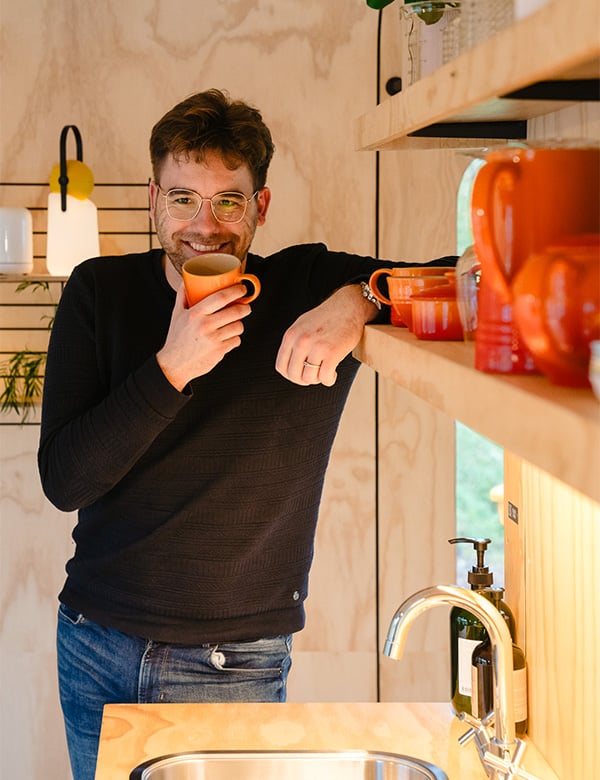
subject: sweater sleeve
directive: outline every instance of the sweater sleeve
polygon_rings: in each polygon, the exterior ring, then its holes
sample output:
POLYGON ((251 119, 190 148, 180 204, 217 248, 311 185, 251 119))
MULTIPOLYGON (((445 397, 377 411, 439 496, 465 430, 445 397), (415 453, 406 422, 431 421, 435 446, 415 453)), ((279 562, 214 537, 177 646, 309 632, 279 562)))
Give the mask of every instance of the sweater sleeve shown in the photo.
POLYGON ((43 490, 50 501, 62 511, 71 511, 89 505, 115 486, 147 450, 152 443, 188 401, 189 397, 173 388, 163 374, 156 360, 155 354, 151 354, 134 370, 112 388, 99 368, 93 285, 84 282, 85 276, 75 271, 66 286, 57 311, 49 345, 44 386, 38 464, 43 490))
MULTIPOLYGON (((372 273, 377 269, 382 267, 391 268, 415 266, 417 263, 413 261, 389 260, 328 250, 325 244, 312 244, 303 248, 308 257, 308 287, 313 291, 317 304, 328 297, 339 287, 368 281, 372 273)), ((458 259, 457 255, 446 255, 422 262, 417 265, 454 268, 458 259)), ((382 303, 381 311, 371 320, 371 324, 384 324, 390 322, 390 307, 382 303)), ((380 280, 380 285, 387 293, 387 280, 384 276, 380 280)))

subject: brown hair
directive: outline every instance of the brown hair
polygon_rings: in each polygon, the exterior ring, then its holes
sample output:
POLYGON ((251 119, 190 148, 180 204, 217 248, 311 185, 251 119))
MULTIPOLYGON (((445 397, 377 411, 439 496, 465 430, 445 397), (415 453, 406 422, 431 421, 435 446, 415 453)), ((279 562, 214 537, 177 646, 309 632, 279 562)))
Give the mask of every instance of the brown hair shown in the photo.
POLYGON ((162 163, 170 153, 175 159, 192 160, 200 163, 208 152, 219 152, 227 166, 233 169, 244 163, 248 165, 256 189, 262 189, 266 183, 267 172, 274 150, 271 134, 264 122, 259 111, 242 101, 233 101, 224 93, 216 88, 193 95, 181 102, 164 115, 153 127, 150 140, 150 153, 154 178, 158 183, 162 163))

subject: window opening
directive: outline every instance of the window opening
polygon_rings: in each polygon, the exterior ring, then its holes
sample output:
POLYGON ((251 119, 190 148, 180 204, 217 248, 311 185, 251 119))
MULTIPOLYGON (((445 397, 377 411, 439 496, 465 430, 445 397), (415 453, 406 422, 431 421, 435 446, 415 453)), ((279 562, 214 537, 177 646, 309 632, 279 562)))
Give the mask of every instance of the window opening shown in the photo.
MULTIPOLYGON (((486 563, 494 574, 494 585, 504 586, 504 532, 502 520, 503 510, 504 453, 503 448, 457 421, 455 425, 456 449, 456 536, 486 537, 493 540, 486 553, 486 563)), ((471 193, 475 176, 485 161, 476 157, 468 166, 460 182, 457 197, 457 251, 459 255, 473 243, 470 214, 471 193)), ((456 556, 456 581, 459 586, 468 587, 466 574, 473 564, 473 551, 470 545, 454 545, 456 556)))
MULTIPOLYGON (((486 564, 494 574, 494 585, 504 586, 504 530, 501 518, 503 507, 502 501, 504 470, 504 453, 503 448, 457 421, 455 425, 456 445, 456 535, 489 538, 493 540, 486 552, 486 564)), ((470 587, 465 576, 474 563, 474 553, 471 545, 459 544, 454 546, 456 553, 456 583, 463 587, 470 587)))

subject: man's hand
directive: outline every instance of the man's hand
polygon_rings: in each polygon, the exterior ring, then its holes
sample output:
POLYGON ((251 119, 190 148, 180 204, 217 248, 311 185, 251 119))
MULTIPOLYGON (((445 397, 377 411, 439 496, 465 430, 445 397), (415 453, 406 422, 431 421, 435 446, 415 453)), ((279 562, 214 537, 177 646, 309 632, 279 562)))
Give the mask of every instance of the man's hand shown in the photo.
POLYGON ((362 335, 364 325, 375 317, 377 313, 376 307, 364 298, 359 285, 349 285, 339 289, 320 305, 300 316, 285 333, 276 359, 276 370, 287 379, 299 385, 322 384, 329 387, 336 383, 337 376, 337 367, 341 360, 349 354, 359 341, 362 335))
POLYGON ((178 289, 168 332, 165 343, 157 355, 157 360, 164 374, 174 387, 181 391, 189 381, 208 372, 223 359, 226 354, 240 345, 242 333, 244 329, 242 319, 250 314, 252 308, 247 304, 235 304, 236 300, 246 295, 247 291, 244 285, 240 283, 212 294, 190 308, 186 306, 183 282, 178 289))

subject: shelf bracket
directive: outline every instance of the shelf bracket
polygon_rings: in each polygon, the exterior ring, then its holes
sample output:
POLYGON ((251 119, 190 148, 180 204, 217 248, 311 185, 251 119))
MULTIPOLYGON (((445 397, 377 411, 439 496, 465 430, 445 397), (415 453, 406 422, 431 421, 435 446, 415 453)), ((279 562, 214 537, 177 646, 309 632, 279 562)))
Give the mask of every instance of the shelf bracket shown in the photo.
POLYGON ((576 79, 574 80, 563 80, 541 81, 503 95, 500 99, 525 100, 566 101, 574 102, 583 101, 600 101, 600 79, 576 79))
POLYGON ((524 140, 527 136, 527 123, 524 119, 515 121, 496 121, 452 122, 436 123, 410 133, 408 137, 455 138, 517 139, 524 140))
MULTIPOLYGON (((527 136, 527 120, 506 120, 488 121, 456 122, 444 122, 432 124, 408 134, 408 136, 430 138, 503 139, 524 140, 527 136)), ((591 102, 600 100, 600 79, 592 78, 590 79, 553 80, 538 82, 500 96, 499 100, 557 101, 573 103, 583 101, 591 102)))

